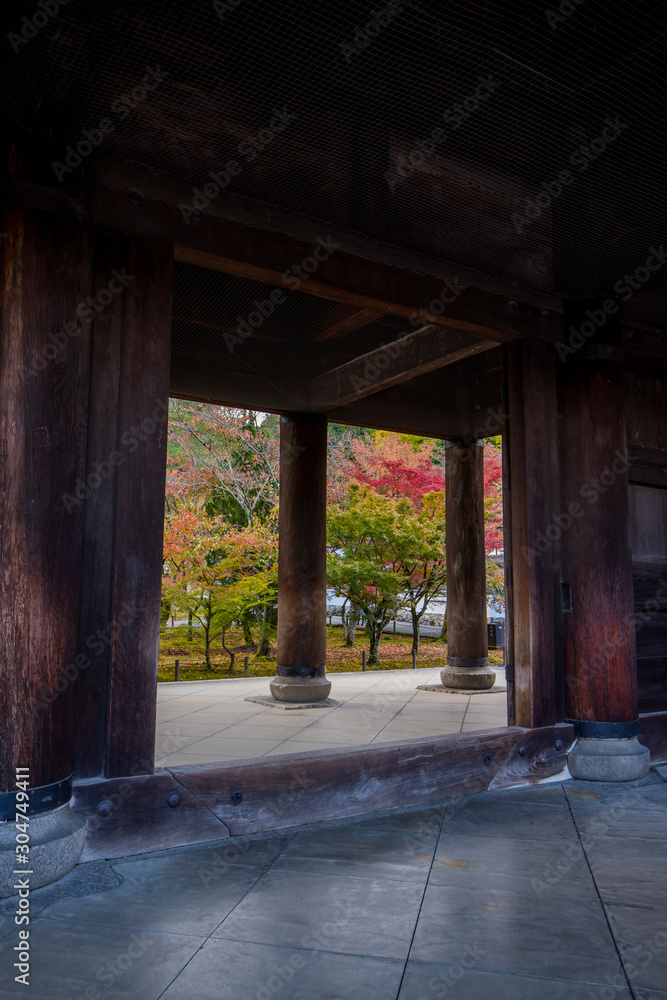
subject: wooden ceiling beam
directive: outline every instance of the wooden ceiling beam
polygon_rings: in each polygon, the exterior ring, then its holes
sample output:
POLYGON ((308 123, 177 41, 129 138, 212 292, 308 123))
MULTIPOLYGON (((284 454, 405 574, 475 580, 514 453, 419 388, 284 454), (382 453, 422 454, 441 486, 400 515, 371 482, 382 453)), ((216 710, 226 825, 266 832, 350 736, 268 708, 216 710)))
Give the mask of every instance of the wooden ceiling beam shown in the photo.
POLYGON ((490 340, 480 340, 467 333, 427 324, 414 332, 365 354, 310 381, 309 395, 311 407, 323 412, 349 404, 390 387, 451 364, 468 357, 497 347, 497 342, 490 340))
POLYGON ((358 235, 313 218, 222 190, 208 201, 197 222, 183 207, 193 205, 193 187, 188 183, 136 163, 101 154, 97 171, 96 222, 101 226, 171 243, 177 260, 247 278, 288 290, 297 290, 373 312, 395 315, 448 327, 502 343, 526 337, 554 343, 562 338, 562 299, 558 296, 524 287, 358 235))
POLYGON ((312 339, 316 342, 324 341, 345 336, 381 319, 386 314, 376 310, 362 309, 354 312, 315 334, 312 339))

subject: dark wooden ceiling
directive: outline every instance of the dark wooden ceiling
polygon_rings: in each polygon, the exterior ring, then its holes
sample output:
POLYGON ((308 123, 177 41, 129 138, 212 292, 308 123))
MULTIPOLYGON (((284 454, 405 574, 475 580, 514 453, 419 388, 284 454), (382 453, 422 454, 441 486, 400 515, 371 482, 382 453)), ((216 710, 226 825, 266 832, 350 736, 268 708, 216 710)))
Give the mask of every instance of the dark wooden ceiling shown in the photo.
MULTIPOLYGON (((173 346, 173 390, 182 394, 229 400, 248 394, 268 410, 303 404, 304 383, 404 335, 407 315, 431 298, 420 255, 455 274, 476 273, 475 291, 456 301, 449 312, 473 333, 557 338, 554 297, 609 294, 665 240, 665 37, 659 5, 588 0, 555 22, 547 4, 408 0, 393 4, 369 0, 327 5, 294 0, 218 3, 207 0, 71 0, 37 28, 24 25, 34 12, 20 0, 8 0, 1 13, 5 44, 0 81, 6 118, 44 137, 49 160, 63 163, 68 148, 106 121, 112 126, 90 160, 92 167, 102 154, 150 167, 165 179, 159 199, 129 208, 125 200, 103 196, 99 220, 109 225, 197 248, 197 254, 177 253, 173 346), (280 269, 300 261, 305 251, 297 240, 276 250, 269 231, 281 213, 308 221, 309 242, 344 231, 364 244, 357 264, 341 262, 334 278, 324 268, 315 276, 325 284, 286 292, 285 300, 248 340, 231 350, 226 335, 280 284, 280 269), (233 160, 239 168, 209 210, 229 218, 250 204, 256 244, 245 249, 246 261, 266 258, 264 271, 208 262, 205 254, 237 260, 244 224, 184 226, 173 236, 175 208, 233 160), (374 249, 391 264, 391 295, 364 295, 364 264, 374 249), (599 145, 607 120, 619 122, 617 138, 599 145), (162 77, 150 92, 135 91, 149 71, 162 77), (557 175, 567 168, 574 179, 557 194, 557 175), (400 253, 412 254, 409 276, 401 272, 400 253), (356 283, 360 289, 343 297, 331 289, 356 283), (482 286, 487 279, 498 302, 489 306, 482 286), (542 208, 527 217, 541 193, 542 208)), ((410 406, 459 406, 462 427, 474 421, 475 407, 493 406, 500 392, 497 350, 343 406, 341 420, 353 412, 379 424, 410 406)), ((667 265, 622 302, 624 323, 661 333, 667 306, 667 265)))

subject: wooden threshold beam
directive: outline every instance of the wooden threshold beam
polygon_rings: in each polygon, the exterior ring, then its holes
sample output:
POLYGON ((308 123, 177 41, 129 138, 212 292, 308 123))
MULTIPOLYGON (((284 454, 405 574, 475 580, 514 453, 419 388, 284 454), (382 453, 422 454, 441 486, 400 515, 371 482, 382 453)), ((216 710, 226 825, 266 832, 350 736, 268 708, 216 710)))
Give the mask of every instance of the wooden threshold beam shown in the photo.
POLYGON ((447 329, 428 324, 422 328, 321 375, 310 382, 309 393, 312 407, 323 412, 351 403, 382 390, 443 367, 468 357, 498 347, 494 340, 481 340, 461 331, 447 329))
POLYGON ((111 780, 95 779, 75 783, 72 808, 89 820, 89 833, 82 861, 113 857, 289 828, 306 824, 358 816, 403 807, 440 803, 449 798, 539 780, 562 772, 566 753, 574 739, 570 725, 530 732, 514 727, 296 754, 250 760, 183 766, 157 770, 154 774, 111 780), (102 801, 111 804, 110 814, 101 820, 97 810, 102 801), (563 741, 559 750, 555 748, 556 740, 563 741))
POLYGON ((293 290, 297 281, 300 291, 375 312, 414 318, 503 343, 525 337, 555 343, 562 337, 562 299, 558 296, 524 287, 358 235, 313 218, 223 190, 209 202, 198 221, 187 221, 179 207, 193 204, 193 185, 139 164, 102 154, 98 162, 95 213, 98 225, 173 244, 176 260, 293 290))
MULTIPOLYGON (((530 784, 565 773, 566 755, 575 740, 571 724, 532 729, 513 727, 382 744, 320 751, 249 760, 174 767, 135 777, 75 781, 71 808, 90 822, 82 862, 220 840, 230 846, 236 837, 270 832, 307 824, 361 816, 403 807, 443 803, 446 799, 530 784), (102 802, 109 803, 110 813, 101 818, 98 810, 102 802)), ((652 764, 667 760, 667 712, 640 717, 640 741, 650 749, 652 764)))

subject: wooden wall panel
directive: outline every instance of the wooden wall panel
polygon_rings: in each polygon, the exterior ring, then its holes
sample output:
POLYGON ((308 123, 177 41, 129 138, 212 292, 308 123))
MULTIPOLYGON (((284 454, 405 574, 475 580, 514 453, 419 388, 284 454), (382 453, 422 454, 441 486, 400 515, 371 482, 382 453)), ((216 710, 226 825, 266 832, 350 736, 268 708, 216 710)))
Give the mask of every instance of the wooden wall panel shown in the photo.
POLYGON ((631 485, 629 489, 630 505, 630 538, 633 557, 633 583, 637 656, 639 712, 667 710, 667 490, 643 486, 631 485))
POLYGON ((625 411, 628 445, 663 449, 667 449, 667 380, 657 376, 626 371, 624 378, 625 390, 625 411))

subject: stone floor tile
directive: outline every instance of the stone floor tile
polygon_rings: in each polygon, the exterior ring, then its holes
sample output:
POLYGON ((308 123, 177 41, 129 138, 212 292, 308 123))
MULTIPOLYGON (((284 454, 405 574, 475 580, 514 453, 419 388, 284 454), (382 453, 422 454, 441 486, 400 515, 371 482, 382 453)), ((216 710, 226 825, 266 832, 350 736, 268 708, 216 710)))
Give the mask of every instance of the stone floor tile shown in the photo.
POLYGON ((262 874, 262 867, 230 866, 221 871, 212 866, 189 861, 186 853, 155 858, 148 855, 139 860, 114 862, 113 867, 124 880, 116 889, 72 900, 62 900, 51 905, 44 913, 48 918, 143 929, 155 931, 203 936, 210 934, 243 897, 262 874))
POLYGON ((424 887, 416 883, 295 871, 274 871, 270 869, 214 933, 213 937, 270 944, 291 948, 300 948, 400 959, 407 957, 424 887))
POLYGON ((14 982, 13 963, 13 937, 6 939, 0 946, 0 999, 22 996, 35 1000, 83 1000, 89 996, 99 1000, 156 1000, 202 945, 204 938, 178 934, 157 933, 120 927, 37 918, 31 925, 31 970, 29 987, 14 982))
POLYGON ((599 992, 600 987, 593 987, 588 983, 577 983, 560 979, 550 979, 494 972, 480 972, 471 966, 477 956, 472 949, 461 956, 461 962, 467 964, 442 965, 409 960, 398 1000, 434 1000, 441 997, 450 997, 454 1000, 633 1000, 630 991, 626 989, 613 989, 603 994, 599 992))
POLYGON ((658 853, 633 850, 623 850, 621 854, 617 847, 589 847, 585 851, 602 899, 606 901, 633 903, 667 908, 667 853, 658 853))
POLYGON ((221 763, 225 762, 229 759, 243 759, 241 758, 227 757, 223 754, 219 753, 210 754, 206 755, 198 753, 188 752, 187 748, 183 751, 178 751, 161 758, 156 759, 156 766, 166 768, 192 765, 200 763, 221 763))
POLYGON ((564 787, 584 846, 604 846, 644 852, 667 853, 667 839, 664 834, 667 827, 667 784, 660 782, 626 788, 605 789, 598 787, 574 787, 569 783, 564 787))
POLYGON ((500 793, 484 793, 466 798, 458 799, 448 804, 442 834, 453 834, 529 840, 558 841, 578 841, 577 832, 571 817, 567 803, 564 799, 555 804, 538 804, 528 799, 524 802, 517 797, 505 797, 500 793))
POLYGON ((612 903, 606 906, 612 931, 622 957, 631 986, 641 989, 656 990, 667 990, 667 912, 662 908, 653 908, 612 903))
POLYGON ((538 896, 428 884, 411 951, 411 958, 418 961, 458 964, 467 946, 478 946, 476 968, 480 970, 559 978, 567 977, 576 981, 607 983, 623 973, 600 901, 554 896, 538 896))
POLYGON ((247 838, 228 838, 205 845, 188 846, 124 859, 124 863, 162 858, 170 858, 177 859, 184 864, 198 866, 204 871, 211 873, 201 880, 205 884, 210 881, 210 877, 223 872, 229 866, 239 865, 243 867, 268 868, 290 842, 291 836, 271 836, 247 838))
POLYGON ((407 823, 404 830, 378 826, 374 820, 327 830, 307 831, 297 833, 271 871, 311 871, 367 877, 406 880, 424 884, 428 876, 437 839, 437 826, 424 825, 423 830, 409 829, 407 823))
POLYGON ((597 892, 582 848, 577 842, 530 841, 490 836, 469 836, 448 834, 445 828, 438 844, 429 883, 479 889, 488 889, 544 895, 572 896, 598 899, 597 892))
POLYGON ((276 947, 262 944, 212 939, 201 950, 164 994, 164 1000, 243 1000, 258 997, 274 1000, 395 1000, 403 969, 402 961, 328 952, 276 947))
POLYGON ((197 753, 209 755, 221 752, 227 755, 233 754, 250 758, 261 756, 278 745, 285 738, 280 736, 269 739, 261 739, 243 738, 238 735, 228 737, 224 735, 208 737, 199 741, 197 745, 197 753))

